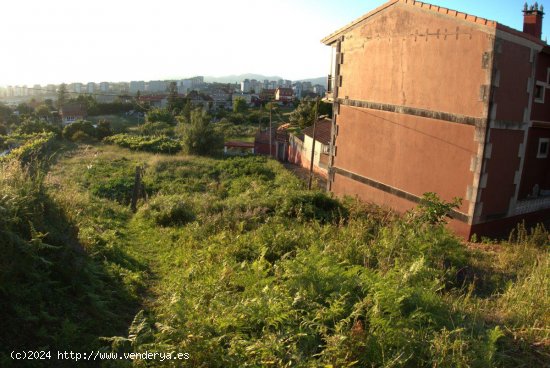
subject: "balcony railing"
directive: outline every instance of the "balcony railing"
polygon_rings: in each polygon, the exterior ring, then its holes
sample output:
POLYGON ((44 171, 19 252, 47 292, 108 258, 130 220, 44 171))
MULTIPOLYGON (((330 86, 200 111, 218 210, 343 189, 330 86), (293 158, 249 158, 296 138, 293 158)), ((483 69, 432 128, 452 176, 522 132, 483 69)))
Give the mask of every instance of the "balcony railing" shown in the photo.
POLYGON ((534 212, 550 208, 550 196, 540 197, 531 199, 527 199, 518 201, 516 205, 515 214, 518 215, 534 212))

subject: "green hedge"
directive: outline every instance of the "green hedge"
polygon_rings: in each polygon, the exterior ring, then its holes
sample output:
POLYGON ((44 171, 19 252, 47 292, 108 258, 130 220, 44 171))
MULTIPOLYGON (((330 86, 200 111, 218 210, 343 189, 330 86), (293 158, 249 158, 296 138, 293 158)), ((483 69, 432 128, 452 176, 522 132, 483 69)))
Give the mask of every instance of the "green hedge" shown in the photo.
POLYGON ((116 144, 116 145, 138 151, 144 151, 156 153, 176 153, 182 149, 181 143, 168 137, 162 136, 157 137, 145 136, 136 136, 128 134, 119 134, 117 135, 111 136, 104 139, 104 142, 109 143, 116 144))
POLYGON ((41 155, 49 148, 50 148, 56 136, 54 132, 48 132, 46 133, 40 133, 28 136, 26 136, 26 140, 23 144, 18 147, 14 149, 7 155, 3 157, 0 157, 0 161, 5 161, 13 159, 16 159, 22 162, 28 162, 37 157, 41 155))

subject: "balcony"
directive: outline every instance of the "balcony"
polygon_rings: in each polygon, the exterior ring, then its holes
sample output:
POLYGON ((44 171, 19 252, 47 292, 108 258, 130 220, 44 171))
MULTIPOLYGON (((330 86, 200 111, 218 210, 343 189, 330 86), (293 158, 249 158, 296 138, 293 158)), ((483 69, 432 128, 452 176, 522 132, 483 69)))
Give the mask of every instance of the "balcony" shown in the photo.
POLYGON ((550 207, 550 196, 542 196, 536 198, 521 200, 518 201, 516 205, 515 214, 518 215, 534 212, 542 210, 549 209, 550 207))
POLYGON ((327 168, 328 170, 329 159, 329 155, 325 153, 321 153, 320 156, 319 163, 319 167, 326 170, 327 168))
POLYGON ((334 97, 333 94, 333 85, 334 77, 333 79, 332 75, 328 75, 327 78, 327 89, 325 97, 324 101, 325 100, 331 102, 332 102, 334 97))

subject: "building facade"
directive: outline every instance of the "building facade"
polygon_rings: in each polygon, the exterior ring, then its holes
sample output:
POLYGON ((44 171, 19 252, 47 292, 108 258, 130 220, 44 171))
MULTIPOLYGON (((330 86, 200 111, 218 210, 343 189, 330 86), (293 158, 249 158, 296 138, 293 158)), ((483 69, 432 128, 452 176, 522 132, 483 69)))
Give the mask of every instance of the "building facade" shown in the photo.
POLYGON ((282 103, 288 103, 293 101, 294 99, 294 92, 292 88, 288 88, 278 87, 275 92, 275 100, 282 103))
POLYGON ((331 129, 332 123, 330 118, 322 117, 316 122, 315 129, 315 145, 313 145, 313 126, 309 126, 303 130, 303 134, 297 135, 293 134, 289 134, 289 138, 288 161, 292 163, 303 167, 309 170, 311 165, 312 158, 311 157, 313 151, 313 171, 320 175, 326 179, 328 174, 328 165, 330 149, 331 129))
POLYGON ((334 50, 327 98, 333 102, 332 134, 329 167, 329 189, 339 195, 352 195, 402 211, 415 207, 425 192, 434 192, 444 199, 462 198, 462 205, 452 213, 451 227, 463 237, 500 232, 525 218, 539 220, 547 218, 550 211, 550 98, 545 92, 550 86, 550 47, 540 40, 543 10, 533 6, 524 8, 524 31, 518 31, 493 21, 413 0, 392 0, 325 38, 323 42, 334 50))

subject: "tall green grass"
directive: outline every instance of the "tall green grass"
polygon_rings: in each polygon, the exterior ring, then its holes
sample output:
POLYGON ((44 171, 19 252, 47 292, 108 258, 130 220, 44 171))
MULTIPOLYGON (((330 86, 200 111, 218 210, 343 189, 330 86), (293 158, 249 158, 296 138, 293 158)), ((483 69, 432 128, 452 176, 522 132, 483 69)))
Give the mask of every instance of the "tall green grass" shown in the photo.
MULTIPOLYGON (((70 311, 81 306, 89 313, 78 321, 69 317, 67 327, 54 324, 46 329, 51 344, 64 341, 75 346, 100 347, 114 351, 173 351, 190 353, 186 366, 203 367, 538 367, 548 363, 548 261, 548 233, 543 227, 532 231, 520 227, 506 243, 466 246, 443 226, 445 212, 453 206, 429 195, 421 207, 403 217, 352 199, 339 200, 321 192, 306 191, 303 184, 275 161, 260 157, 239 157, 224 159, 154 155, 108 146, 99 146, 72 152, 53 167, 46 181, 31 181, 24 170, 12 168, 15 182, 4 181, 2 189, 19 199, 0 203, 12 215, 0 218, 1 227, 19 235, 26 247, 34 244, 34 256, 17 262, 41 262, 37 256, 61 268, 51 255, 58 251, 39 244, 48 244, 65 249, 82 267, 65 271, 80 280, 70 296, 58 285, 73 285, 72 280, 54 278, 56 273, 39 274, 40 280, 55 280, 51 287, 70 311), (131 180, 136 164, 145 168, 144 185, 149 198, 141 200, 134 215, 121 197, 129 188, 116 184, 131 180), (45 208, 56 208, 62 221, 55 220, 55 228, 36 220, 45 208)), ((18 296, 18 306, 40 305, 42 296, 38 292, 18 296)), ((134 366, 167 366, 166 361, 135 362, 134 366)), ((11 279, 3 285, 27 285, 22 280, 11 279)), ((23 334, 28 341, 38 333, 31 328, 23 334)), ((129 362, 109 363, 113 366, 129 366, 129 362)), ((26 318, 36 318, 38 311, 32 310, 26 318)), ((38 317, 35 327, 48 323, 38 317)))

